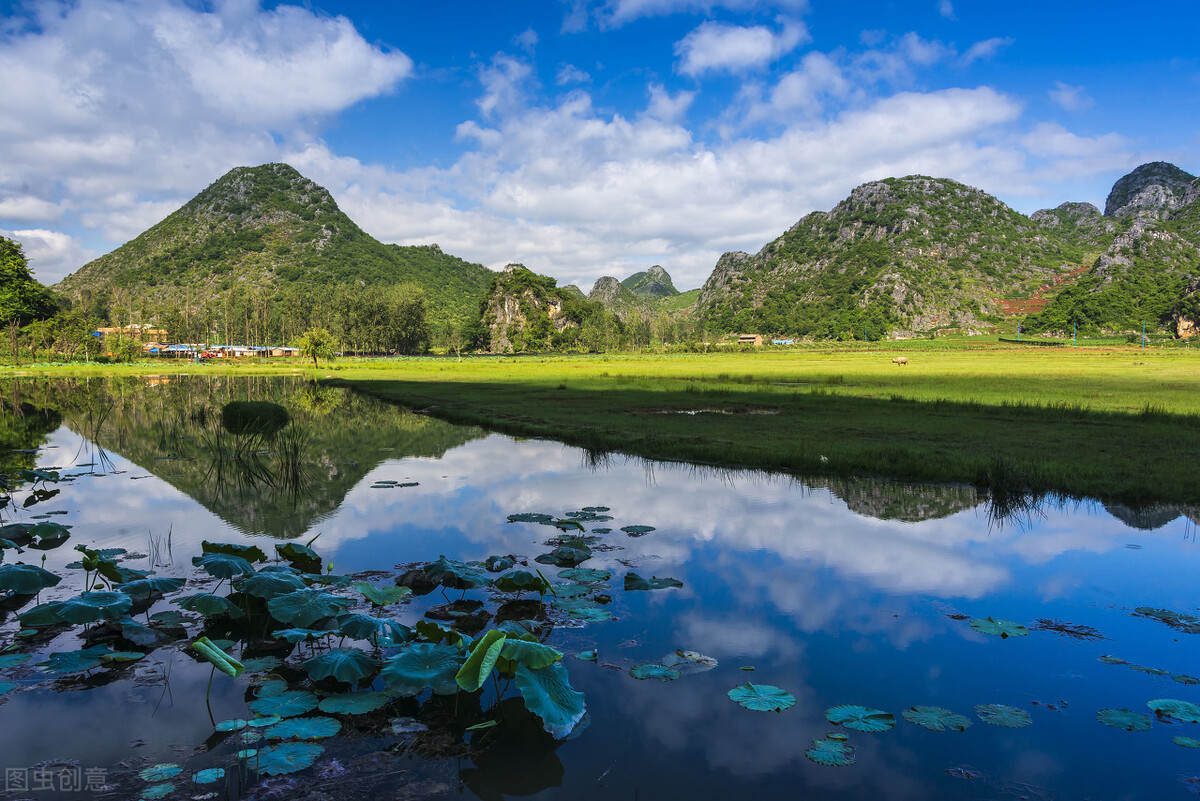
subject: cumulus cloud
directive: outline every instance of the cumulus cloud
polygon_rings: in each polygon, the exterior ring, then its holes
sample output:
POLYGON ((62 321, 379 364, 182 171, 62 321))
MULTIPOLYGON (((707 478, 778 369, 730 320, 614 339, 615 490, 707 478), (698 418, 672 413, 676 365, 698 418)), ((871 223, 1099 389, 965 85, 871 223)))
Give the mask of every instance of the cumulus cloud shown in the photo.
POLYGON ((1012 44, 1014 40, 1006 37, 995 37, 977 42, 968 48, 961 57, 961 62, 965 65, 969 65, 979 60, 990 58, 1001 49, 1012 44))
MULTIPOLYGON (((808 9, 808 0, 605 0, 594 10, 595 17, 604 26, 617 27, 641 18, 663 16, 679 13, 708 13, 718 9, 739 12, 773 9, 782 9, 796 14, 808 9)), ((578 17, 582 3, 576 2, 572 4, 574 12, 578 17)))
POLYGON ((780 30, 775 30, 762 26, 745 27, 713 22, 706 22, 691 32, 675 46, 675 54, 680 57, 679 71, 684 74, 695 77, 707 72, 742 72, 766 66, 811 38, 804 24, 793 21, 784 21, 780 30))
POLYGON ((940 15, 948 19, 956 19, 953 3, 949 0, 938 0, 937 7, 940 15))
POLYGON ((1053 102, 1061 108, 1067 111, 1076 112, 1086 110, 1094 105, 1094 101, 1083 86, 1073 86, 1061 81, 1056 81, 1055 88, 1051 89, 1048 94, 1053 102))
POLYGON ((94 252, 82 246, 71 237, 64 233, 42 229, 29 229, 7 230, 0 229, 0 235, 20 243, 34 277, 42 283, 49 285, 57 282, 82 264, 98 255, 94 252))
POLYGON ((591 81, 591 76, 583 70, 569 63, 561 63, 556 75, 556 84, 562 86, 587 83, 591 81))

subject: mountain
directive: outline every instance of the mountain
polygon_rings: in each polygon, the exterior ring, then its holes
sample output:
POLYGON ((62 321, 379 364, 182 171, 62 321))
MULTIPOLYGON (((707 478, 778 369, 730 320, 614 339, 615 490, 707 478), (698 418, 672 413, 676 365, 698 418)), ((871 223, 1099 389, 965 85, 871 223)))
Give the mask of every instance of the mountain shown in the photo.
POLYGON ((559 288, 555 279, 534 273, 521 264, 508 264, 502 273, 494 275, 490 289, 480 308, 480 321, 470 337, 472 346, 495 353, 506 353, 530 350, 568 349, 580 342, 583 327, 597 311, 603 313, 602 307, 584 298, 578 287, 559 288))
POLYGON ((1057 215, 1058 225, 1035 222, 982 191, 951 180, 916 175, 862 184, 830 212, 812 212, 754 255, 741 252, 723 254, 701 291, 696 312, 718 330, 823 337, 878 338, 882 335, 953 327, 976 329, 1001 321, 1003 297, 1026 297, 1047 283, 1077 270, 1088 256, 1087 236, 1074 241, 1054 230, 1069 223, 1077 229, 1087 213, 1068 209, 1057 215))
POLYGON ((1140 166, 1116 182, 1106 202, 1106 218, 1115 224, 1116 235, 1087 271, 1055 297, 1043 311, 1027 318, 1022 327, 1031 332, 1069 332, 1077 327, 1084 330, 1139 331, 1143 324, 1150 328, 1174 327, 1179 336, 1190 336, 1200 315, 1200 207, 1200 180, 1171 164, 1156 162, 1140 166))
POLYGON ((665 269, 658 265, 654 265, 649 270, 636 273, 620 282, 623 287, 636 295, 655 299, 674 296, 680 294, 673 284, 670 276, 665 269))
POLYGON ((1066 202, 1053 209, 1045 209, 1034 212, 1029 219, 1051 234, 1060 237, 1070 244, 1091 251, 1102 251, 1111 244, 1119 227, 1117 222, 1102 215, 1098 208, 1090 203, 1082 202, 1066 202))
POLYGON ((206 302, 218 308, 233 294, 262 290, 278 299, 281 290, 301 288, 312 298, 326 298, 337 288, 388 287, 411 281, 425 290, 432 322, 466 322, 474 316, 494 274, 484 267, 443 253, 437 245, 411 246, 385 245, 367 234, 340 210, 328 191, 284 163, 232 169, 176 211, 129 242, 80 268, 54 287, 78 302, 115 292, 114 303, 147 309, 206 302))
POLYGON ((640 295, 629 289, 626 284, 610 276, 603 276, 597 279, 587 297, 589 301, 600 304, 623 320, 636 312, 644 315, 649 313, 651 305, 650 300, 647 296, 640 295))

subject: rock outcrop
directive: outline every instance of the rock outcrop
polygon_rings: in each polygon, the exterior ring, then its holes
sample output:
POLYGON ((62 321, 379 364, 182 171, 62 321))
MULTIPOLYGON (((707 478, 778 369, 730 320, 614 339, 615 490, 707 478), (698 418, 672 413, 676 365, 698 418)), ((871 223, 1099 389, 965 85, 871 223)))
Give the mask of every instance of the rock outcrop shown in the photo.
POLYGON ((1147 211, 1157 218, 1162 219, 1170 212, 1186 204, 1188 195, 1194 188, 1196 177, 1168 162, 1153 162, 1141 165, 1115 183, 1106 201, 1105 216, 1120 218, 1147 211))

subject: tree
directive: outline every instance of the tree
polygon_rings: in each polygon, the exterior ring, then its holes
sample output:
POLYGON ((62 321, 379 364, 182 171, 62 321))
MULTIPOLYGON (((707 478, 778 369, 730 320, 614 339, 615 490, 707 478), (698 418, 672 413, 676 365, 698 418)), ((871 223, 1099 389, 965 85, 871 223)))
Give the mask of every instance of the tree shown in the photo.
POLYGON ((302 356, 314 358, 314 367, 319 368, 318 358, 325 358, 328 362, 336 357, 336 343, 332 335, 325 328, 313 328, 303 333, 296 342, 302 356))
POLYGON ((51 317, 57 308, 48 289, 34 279, 29 269, 20 244, 0 235, 0 322, 16 321, 19 326, 33 320, 51 317))

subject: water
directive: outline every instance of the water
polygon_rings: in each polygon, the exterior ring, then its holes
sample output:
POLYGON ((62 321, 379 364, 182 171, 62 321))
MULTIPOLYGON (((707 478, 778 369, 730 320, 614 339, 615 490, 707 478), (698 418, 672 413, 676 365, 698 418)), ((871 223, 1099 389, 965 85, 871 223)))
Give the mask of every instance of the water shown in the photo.
MULTIPOLYGON (((1136 511, 1087 503, 1054 506, 996 526, 972 488, 904 486, 859 480, 812 487, 783 477, 589 456, 551 441, 522 441, 446 424, 347 393, 290 379, 159 379, 149 382, 2 383, 4 444, 37 451, 0 455, 6 468, 54 467, 70 478, 57 496, 23 510, 4 509, 6 523, 64 510, 48 519, 73 525, 71 541, 46 553, 46 568, 66 577, 39 600, 62 600, 82 590, 74 544, 134 552, 122 565, 190 579, 186 593, 212 590, 216 582, 190 565, 202 541, 262 544, 309 540, 338 574, 366 574, 381 585, 410 563, 515 554, 552 577, 556 569, 531 561, 559 531, 546 525, 506 522, 514 512, 562 514, 588 506, 610 506, 600 549, 583 566, 611 570, 612 621, 584 625, 560 619, 545 641, 563 652, 572 685, 586 695, 588 718, 572 739, 555 743, 522 717, 520 700, 505 701, 505 725, 468 734, 464 727, 487 718, 495 694, 489 682, 481 699, 418 696, 362 718, 347 718, 313 769, 275 779, 237 774, 234 742, 213 732, 213 720, 250 717, 251 678, 216 675, 206 704, 210 667, 167 645, 124 671, 98 670, 81 680, 55 682, 33 665, 51 652, 82 648, 79 626, 35 647, 32 663, 0 672, 22 686, 0 697, 0 744, 9 781, 50 760, 106 783, 110 797, 141 797, 140 768, 163 761, 182 764, 171 799, 217 791, 222 798, 415 798, 448 795, 590 799, 792 797, 847 799, 1158 799, 1188 796, 1200 771, 1200 751, 1173 744, 1174 736, 1200 737, 1200 725, 1155 719, 1149 731, 1123 731, 1098 722, 1097 710, 1125 708, 1154 717, 1146 702, 1163 698, 1200 702, 1200 688, 1171 679, 1200 674, 1199 637, 1133 611, 1144 606, 1196 614, 1195 511, 1168 506, 1136 511), (289 477, 271 452, 234 458, 239 439, 217 434, 221 406, 236 399, 271 399, 287 407, 302 441, 304 469, 289 477), (837 704, 857 704, 894 713, 896 728, 880 734, 848 733, 857 762, 829 768, 805 758, 814 740, 836 730, 823 713, 837 704), (631 679, 629 667, 659 661, 676 649, 694 650, 719 660, 717 668, 666 683, 631 679), (1082 639, 1044 629, 1004 640, 972 631, 967 620, 989 616, 1033 626, 1041 619, 1089 627, 1105 639, 1082 639), (747 681, 778 686, 796 697, 796 706, 778 713, 748 711, 730 701, 726 691, 747 681), (929 732, 900 716, 912 705, 942 706, 971 720, 966 731, 929 732), (987 725, 973 709, 988 702, 1028 711, 1033 725, 1015 730, 987 725), (684 588, 626 593, 621 581, 630 572, 682 580, 684 588), (218 765, 230 769, 223 783, 192 787, 189 772, 218 765), (413 717, 430 729, 419 734, 392 732, 392 721, 413 717), (636 538, 619 531, 630 524, 656 530, 636 538), (590 648, 600 653, 596 664, 574 658, 590 648), (1100 663, 1103 654, 1131 664, 1100 663)), ((437 592, 391 609, 408 626, 444 597, 437 592)), ((81 798, 88 793, 16 791, 4 797, 81 798)), ((20 626, 11 613, 0 624, 0 644, 9 643, 20 626)), ((4 556, 39 565, 41 553, 4 556)), ((150 612, 174 608, 167 597, 150 612)))

